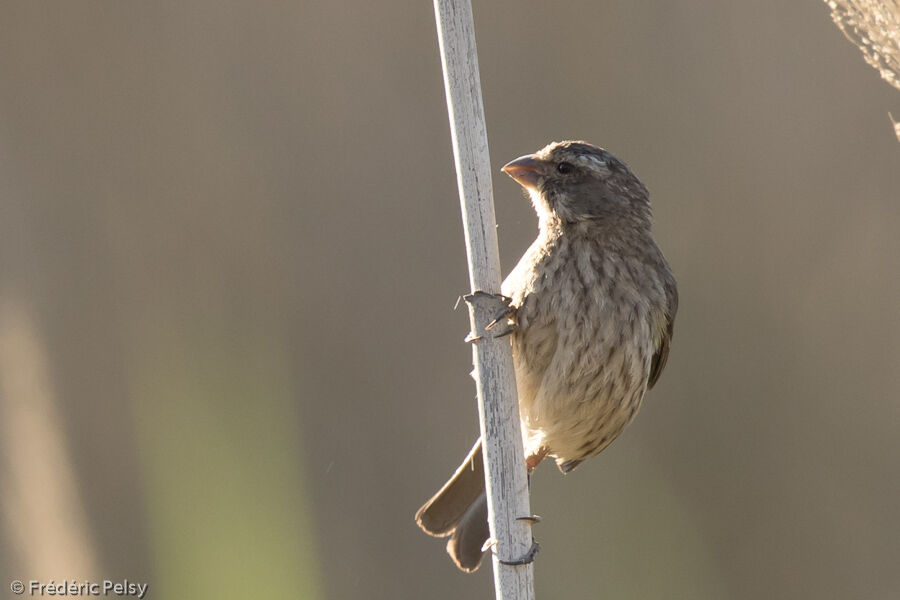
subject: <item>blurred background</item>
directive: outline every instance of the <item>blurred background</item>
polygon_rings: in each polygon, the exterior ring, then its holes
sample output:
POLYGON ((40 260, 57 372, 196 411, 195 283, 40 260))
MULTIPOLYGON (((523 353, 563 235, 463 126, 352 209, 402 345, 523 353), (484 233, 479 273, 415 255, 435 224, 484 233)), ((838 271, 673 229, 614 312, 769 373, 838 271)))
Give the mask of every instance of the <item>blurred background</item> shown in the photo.
MULTIPOLYGON (((490 568, 468 576, 454 570, 440 543, 417 530, 411 515, 456 466, 477 433, 466 311, 452 309, 468 280, 431 3, 163 1, 133 2, 5 2, 0 27, 0 596, 12 598, 10 580, 108 579, 150 583, 149 598, 455 599, 492 597, 490 568)), ((579 137, 604 146, 629 163, 652 191, 656 236, 679 277, 681 304, 669 365, 635 422, 613 446, 566 478, 547 465, 531 484, 542 552, 535 566, 538 598, 889 599, 900 593, 900 274, 900 148, 886 112, 900 113, 900 94, 883 82, 831 22, 824 2, 475 2, 503 268, 509 270, 536 234, 535 214, 515 183, 498 173, 502 163, 554 140, 579 137)))

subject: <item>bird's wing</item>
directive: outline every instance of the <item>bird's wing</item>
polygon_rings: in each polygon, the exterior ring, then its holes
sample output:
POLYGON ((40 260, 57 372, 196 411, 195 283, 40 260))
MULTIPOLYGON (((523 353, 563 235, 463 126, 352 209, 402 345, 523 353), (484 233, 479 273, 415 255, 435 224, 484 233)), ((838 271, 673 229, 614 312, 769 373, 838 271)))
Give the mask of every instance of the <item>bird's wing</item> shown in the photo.
POLYGON ((666 294, 668 303, 665 326, 663 332, 657 345, 656 351, 653 357, 648 382, 648 389, 652 388, 659 378, 666 364, 669 352, 670 345, 673 334, 674 321, 678 306, 678 294, 674 279, 666 282, 666 294))

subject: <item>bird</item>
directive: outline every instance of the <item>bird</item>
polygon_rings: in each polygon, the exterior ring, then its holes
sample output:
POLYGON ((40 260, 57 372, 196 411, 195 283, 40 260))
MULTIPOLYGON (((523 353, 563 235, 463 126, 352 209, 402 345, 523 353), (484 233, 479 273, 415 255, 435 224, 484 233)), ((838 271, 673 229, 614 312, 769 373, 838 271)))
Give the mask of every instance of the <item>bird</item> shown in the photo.
MULTIPOLYGON (((509 305, 509 327, 526 465, 529 475, 544 458, 552 458, 562 473, 568 473, 610 445, 637 414, 646 391, 656 384, 668 360, 679 295, 674 274, 652 235, 649 191, 626 164, 604 149, 583 141, 560 141, 507 163, 502 170, 526 190, 538 218, 538 235, 500 287, 509 305)), ((468 573, 477 570, 490 543, 481 441, 480 437, 450 480, 419 509, 414 518, 422 530, 435 537, 449 537, 446 550, 458 568, 468 573)))

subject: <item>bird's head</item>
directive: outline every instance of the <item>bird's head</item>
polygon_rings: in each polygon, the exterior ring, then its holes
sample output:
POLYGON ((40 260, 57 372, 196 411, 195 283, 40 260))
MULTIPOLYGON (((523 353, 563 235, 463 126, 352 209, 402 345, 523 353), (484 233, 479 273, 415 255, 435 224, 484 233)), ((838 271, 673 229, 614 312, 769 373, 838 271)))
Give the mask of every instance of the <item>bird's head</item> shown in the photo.
POLYGON ((502 170, 526 189, 541 220, 554 217, 565 224, 593 220, 613 223, 626 221, 650 226, 650 207, 648 191, 624 163, 602 148, 580 141, 564 141, 551 143, 534 154, 522 156, 506 164, 502 170))

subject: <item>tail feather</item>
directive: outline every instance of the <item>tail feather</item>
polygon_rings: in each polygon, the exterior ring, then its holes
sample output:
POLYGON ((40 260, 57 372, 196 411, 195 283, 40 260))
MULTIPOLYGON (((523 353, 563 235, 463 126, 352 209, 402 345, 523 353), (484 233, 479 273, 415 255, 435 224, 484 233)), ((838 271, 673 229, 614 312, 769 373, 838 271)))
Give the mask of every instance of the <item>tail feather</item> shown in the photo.
POLYGON ((476 570, 480 564, 483 554, 481 549, 490 535, 487 520, 487 504, 484 489, 484 472, 481 440, 479 439, 463 462, 448 482, 427 502, 420 508, 415 517, 417 524, 428 534, 438 537, 452 536, 447 545, 447 551, 460 569, 470 572, 476 570))
POLYGON ((484 546, 490 536, 488 521, 486 493, 482 492, 478 498, 470 506, 460 521, 447 544, 447 552, 459 569, 468 572, 472 572, 478 569, 484 554, 484 546))

